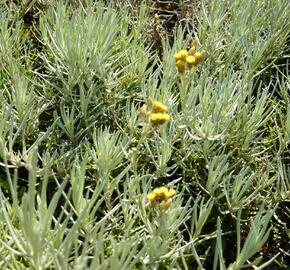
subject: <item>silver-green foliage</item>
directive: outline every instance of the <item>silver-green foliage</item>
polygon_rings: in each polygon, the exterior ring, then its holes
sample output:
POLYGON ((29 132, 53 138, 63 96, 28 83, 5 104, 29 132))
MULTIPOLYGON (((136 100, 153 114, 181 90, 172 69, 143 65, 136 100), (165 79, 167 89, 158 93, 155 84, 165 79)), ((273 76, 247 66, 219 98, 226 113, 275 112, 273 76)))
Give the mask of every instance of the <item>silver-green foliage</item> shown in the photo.
MULTIPOLYGON (((107 6, 101 1, 72 1, 72 5, 64 1, 22 1, 20 6, 1 4, 0 27, 0 269, 191 269, 193 264, 197 269, 239 269, 243 267, 264 268, 280 258, 279 254, 269 261, 257 256, 266 242, 275 223, 272 219, 281 204, 289 199, 290 189, 287 157, 290 134, 289 71, 286 66, 276 66, 275 61, 284 57, 290 29, 288 0, 250 1, 246 6, 244 1, 201 1, 198 17, 198 32, 194 31, 184 38, 184 28, 178 27, 175 32, 175 40, 172 46, 164 38, 162 57, 150 48, 150 8, 142 4, 132 12, 132 7, 107 6), (207 60, 181 82, 172 55, 189 44, 193 36, 197 37, 200 46, 207 51, 207 60), (149 95, 167 105, 171 120, 165 125, 153 128, 138 116, 138 110, 149 95), (145 196, 156 186, 168 186, 178 190, 168 211, 151 207, 145 196), (29 9, 34 10, 38 22, 29 28, 19 19, 29 9), (227 254, 228 236, 237 256, 227 254), (148 128, 144 136, 144 126, 148 128)), ((289 228, 280 220, 279 227, 285 231, 284 236, 289 238, 289 228)))

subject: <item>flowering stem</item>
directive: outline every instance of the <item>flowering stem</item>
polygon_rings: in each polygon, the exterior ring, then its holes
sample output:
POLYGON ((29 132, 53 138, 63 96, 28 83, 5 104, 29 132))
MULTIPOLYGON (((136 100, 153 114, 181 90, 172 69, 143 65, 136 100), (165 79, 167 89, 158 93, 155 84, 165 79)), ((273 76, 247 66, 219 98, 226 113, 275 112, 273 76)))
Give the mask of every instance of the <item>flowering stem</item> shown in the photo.
POLYGON ((181 83, 180 88, 180 95, 181 107, 182 111, 184 111, 186 106, 186 78, 185 73, 180 73, 180 79, 181 83))
POLYGON ((158 233, 162 239, 163 240, 165 240, 166 239, 168 234, 167 225, 167 212, 164 210, 160 209, 159 224, 158 233))
POLYGON ((135 175, 137 175, 138 167, 138 154, 141 147, 144 142, 144 141, 148 134, 149 128, 149 123, 145 123, 142 129, 141 136, 140 140, 139 140, 137 145, 135 149, 133 149, 132 157, 131 158, 132 166, 134 174, 135 175))

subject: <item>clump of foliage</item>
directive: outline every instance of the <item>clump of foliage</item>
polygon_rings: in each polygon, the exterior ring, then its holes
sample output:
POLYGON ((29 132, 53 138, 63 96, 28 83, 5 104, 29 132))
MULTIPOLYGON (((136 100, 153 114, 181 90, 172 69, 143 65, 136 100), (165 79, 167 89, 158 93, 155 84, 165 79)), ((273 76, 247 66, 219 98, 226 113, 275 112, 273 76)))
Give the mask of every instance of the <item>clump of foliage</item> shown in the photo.
MULTIPOLYGON (((177 6, 179 11, 186 15, 180 24, 176 19, 174 34, 158 36, 158 40, 152 40, 152 1, 130 1, 85 1, 1 1, 0 9, 0 269, 206 269, 288 269, 290 248, 289 217, 290 213, 289 146, 290 139, 289 58, 289 0, 250 1, 245 7, 245 1, 199 1, 197 7, 189 10, 187 0, 177 6)), ((160 19, 160 29, 165 25, 160 19)))

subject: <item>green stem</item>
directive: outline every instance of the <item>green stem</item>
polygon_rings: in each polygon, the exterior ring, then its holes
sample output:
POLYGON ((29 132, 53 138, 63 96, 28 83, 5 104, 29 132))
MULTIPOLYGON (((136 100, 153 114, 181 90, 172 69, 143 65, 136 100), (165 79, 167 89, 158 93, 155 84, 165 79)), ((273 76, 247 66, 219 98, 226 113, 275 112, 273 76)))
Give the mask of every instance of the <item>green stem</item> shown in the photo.
POLYGON ((149 129, 149 123, 145 123, 144 125, 141 133, 141 137, 135 149, 133 149, 133 151, 131 159, 133 171, 136 176, 138 175, 138 159, 139 161, 138 154, 140 149, 145 140, 146 136, 147 137, 149 129))

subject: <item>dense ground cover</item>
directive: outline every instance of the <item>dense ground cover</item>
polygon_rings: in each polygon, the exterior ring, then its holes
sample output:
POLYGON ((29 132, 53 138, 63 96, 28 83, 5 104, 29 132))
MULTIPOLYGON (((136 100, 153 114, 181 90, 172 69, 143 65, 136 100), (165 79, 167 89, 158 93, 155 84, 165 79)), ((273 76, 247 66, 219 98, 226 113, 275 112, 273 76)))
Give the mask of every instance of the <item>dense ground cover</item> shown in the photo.
POLYGON ((290 265, 290 182, 289 153, 290 131, 289 60, 290 5, 288 0, 219 1, 91 1, 21 0, 23 1, 0 1, 0 247, 0 269, 229 269, 289 269, 290 265))

